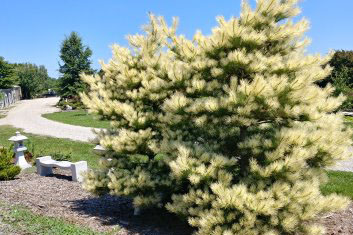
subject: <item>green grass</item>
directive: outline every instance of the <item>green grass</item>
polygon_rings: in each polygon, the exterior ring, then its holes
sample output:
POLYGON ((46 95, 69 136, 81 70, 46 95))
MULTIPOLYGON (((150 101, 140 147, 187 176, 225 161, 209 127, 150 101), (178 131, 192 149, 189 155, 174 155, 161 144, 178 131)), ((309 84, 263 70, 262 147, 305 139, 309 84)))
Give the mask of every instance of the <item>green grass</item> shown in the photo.
POLYGON ((60 235, 79 235, 112 234, 118 231, 118 227, 116 230, 106 233, 100 233, 87 228, 70 223, 64 220, 64 219, 46 216, 36 214, 27 209, 23 207, 17 206, 11 206, 4 203, 0 202, 0 216, 3 220, 1 222, 6 224, 11 227, 11 232, 13 233, 37 235, 45 234, 60 235))
POLYGON ((349 116, 345 116, 344 119, 346 125, 352 127, 353 127, 353 117, 349 116))
POLYGON ((344 116, 344 120, 348 122, 353 122, 353 117, 349 116, 344 116))
POLYGON ((108 128, 109 126, 109 121, 103 120, 99 120, 98 116, 92 114, 88 114, 86 111, 82 110, 77 110, 79 111, 59 112, 41 115, 44 117, 51 120, 63 123, 80 126, 98 128, 108 128))
MULTIPOLYGON (((85 160, 91 168, 96 168, 98 164, 99 157, 93 153, 92 149, 94 148, 94 145, 89 143, 73 141, 68 139, 62 139, 50 137, 36 135, 25 133, 24 135, 28 137, 29 141, 25 143, 31 153, 32 152, 36 156, 50 155, 56 153, 71 154, 72 158, 72 161, 76 161, 85 160)), ((17 132, 15 131, 22 131, 10 126, 0 126, 0 146, 5 146, 7 147, 11 145, 11 142, 7 140, 17 132)))
POLYGON ((351 172, 332 171, 328 171, 329 182, 326 184, 321 186, 321 190, 324 195, 329 195, 327 194, 335 193, 346 196, 353 200, 353 173, 351 172))

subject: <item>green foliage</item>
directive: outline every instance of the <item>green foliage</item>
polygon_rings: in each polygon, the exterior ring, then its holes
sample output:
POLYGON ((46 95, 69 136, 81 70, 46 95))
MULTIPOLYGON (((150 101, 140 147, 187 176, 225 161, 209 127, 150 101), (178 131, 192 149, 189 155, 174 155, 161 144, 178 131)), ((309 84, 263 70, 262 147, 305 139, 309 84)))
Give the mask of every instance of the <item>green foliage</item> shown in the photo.
POLYGON ((72 161, 72 153, 70 152, 68 153, 57 152, 49 154, 49 156, 52 156, 52 159, 59 161, 72 161))
POLYGON ((9 149, 2 147, 0 147, 0 180, 11 180, 15 178, 15 176, 19 174, 21 170, 20 167, 14 165, 13 162, 13 152, 9 149))
POLYGON ((48 77, 48 78, 44 84, 44 86, 43 86, 45 91, 48 91, 49 89, 57 93, 59 89, 59 80, 57 79, 48 77))
POLYGON ((353 80, 353 51, 338 50, 340 51, 335 51, 334 55, 329 63, 333 69, 332 74, 323 80, 318 82, 321 87, 325 87, 329 83, 334 86, 336 90, 334 93, 335 97, 343 93, 347 98, 343 104, 342 103, 341 109, 349 109, 349 110, 353 109, 353 92, 352 88, 353 80))
POLYGON ((73 110, 80 110, 85 109, 85 107, 78 96, 72 96, 74 97, 67 98, 61 97, 61 98, 57 104, 57 106, 63 110, 66 110, 66 108, 68 105, 72 107, 73 110))
POLYGON ((62 42, 60 52, 60 58, 64 64, 60 64, 59 72, 61 73, 60 81, 60 88, 59 93, 62 97, 66 98, 77 97, 79 93, 85 90, 85 85, 80 79, 80 74, 85 73, 92 74, 91 63, 90 59, 92 52, 88 46, 83 46, 81 37, 75 32, 73 32, 62 42))
MULTIPOLYGON (((347 98, 343 103, 341 106, 341 109, 348 110, 352 110, 353 108, 353 84, 351 80, 352 78, 349 71, 351 69, 346 67, 342 67, 340 71, 335 69, 332 74, 330 79, 332 79, 333 84, 332 84, 335 88, 334 96, 339 96, 340 94, 344 94, 347 98)), ((352 66, 351 70, 353 70, 352 66)))
POLYGON ((19 85, 21 88, 22 93, 22 97, 25 99, 30 99, 38 96, 42 94, 46 91, 48 91, 46 89, 48 86, 48 81, 50 81, 51 80, 48 75, 46 68, 43 66, 38 66, 34 64, 24 63, 26 64, 16 64, 15 67, 15 71, 17 76, 19 80, 19 85))
POLYGON ((14 66, 8 63, 4 58, 0 56, 0 89, 10 88, 17 84, 17 79, 16 74, 14 71, 14 66))
POLYGON ((42 94, 49 89, 55 86, 55 80, 49 77, 47 71, 45 67, 27 63, 19 64, 11 64, 5 61, 3 57, 0 57, 0 89, 5 88, 10 88, 18 84, 21 88, 23 98, 28 99, 38 96, 42 94))
POLYGON ((99 117, 96 115, 88 113, 88 111, 84 110, 74 110, 76 111, 63 112, 59 112, 41 115, 44 117, 48 119, 68 124, 73 125, 88 127, 99 128, 109 128, 110 124, 110 122, 106 120, 99 120, 99 117))
POLYGON ((342 73, 342 72, 346 75, 347 83, 348 84, 353 84, 353 51, 337 50, 339 51, 335 51, 334 55, 330 61, 329 64, 333 67, 333 71, 332 75, 325 79, 319 84, 321 85, 325 85, 330 82, 330 83, 334 83, 334 77, 335 77, 337 73, 342 73))
POLYGON ((341 114, 335 113, 344 100, 343 96, 333 97, 334 87, 319 88, 316 83, 330 75, 331 69, 327 64, 331 58, 304 54, 308 41, 302 38, 309 24, 306 20, 293 22, 293 18, 299 13, 296 0, 258 0, 256 8, 252 9, 244 0, 240 19, 232 18, 227 21, 222 16, 218 18, 218 27, 214 28, 211 35, 205 36, 198 32, 192 41, 176 34, 176 20, 172 27, 168 27, 164 19, 151 16, 151 23, 144 27, 146 34, 129 36, 130 48, 113 45, 113 57, 108 64, 102 64, 103 76, 81 76, 90 86, 90 91, 82 95, 83 103, 93 112, 111 121, 111 129, 99 135, 100 144, 106 148, 107 152, 101 161, 99 171, 89 171, 86 176, 84 186, 87 190, 97 193, 109 192, 115 195, 132 196, 135 207, 162 206, 188 220, 189 224, 197 228, 197 235, 264 234, 268 235, 291 234, 322 234, 324 229, 312 223, 319 214, 344 208, 350 200, 333 194, 325 196, 320 193, 320 185, 327 181, 325 168, 334 164, 338 160, 349 157, 348 147, 352 144, 352 130, 346 127, 341 114))

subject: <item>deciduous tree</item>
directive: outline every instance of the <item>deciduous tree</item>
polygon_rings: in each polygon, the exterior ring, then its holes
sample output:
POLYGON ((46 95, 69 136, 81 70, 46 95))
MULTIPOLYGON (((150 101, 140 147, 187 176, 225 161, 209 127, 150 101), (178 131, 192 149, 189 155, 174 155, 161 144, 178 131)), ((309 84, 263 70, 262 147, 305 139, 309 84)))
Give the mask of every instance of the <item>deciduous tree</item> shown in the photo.
POLYGON ((34 64, 25 63, 23 64, 16 64, 15 67, 16 76, 18 77, 19 85, 21 87, 22 93, 22 97, 25 99, 30 99, 42 94, 47 91, 46 86, 49 80, 50 79, 48 75, 47 70, 43 65, 39 66, 38 66, 34 64))
POLYGON ((17 84, 17 79, 16 75, 14 71, 14 66, 9 63, 2 57, 0 57, 0 89, 10 88, 17 84))

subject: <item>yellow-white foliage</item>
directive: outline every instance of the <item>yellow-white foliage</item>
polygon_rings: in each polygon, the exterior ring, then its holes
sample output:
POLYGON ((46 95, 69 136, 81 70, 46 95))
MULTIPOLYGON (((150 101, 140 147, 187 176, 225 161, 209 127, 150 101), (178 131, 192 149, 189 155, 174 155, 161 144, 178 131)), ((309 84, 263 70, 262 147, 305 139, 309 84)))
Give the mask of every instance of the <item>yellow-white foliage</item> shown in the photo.
POLYGON ((218 25, 208 37, 197 31, 192 41, 176 34, 177 19, 169 29, 163 18, 151 17, 151 24, 145 27, 146 34, 129 36, 130 49, 113 45, 113 58, 106 64, 102 63, 103 76, 82 76, 83 80, 89 84, 90 92, 82 95, 82 100, 91 111, 111 120, 111 129, 100 134, 100 144, 109 150, 101 164, 101 171, 87 173, 85 188, 96 193, 109 192, 116 195, 133 196, 135 206, 165 206, 169 211, 185 216, 190 224, 198 228, 196 234, 204 235, 259 234, 323 234, 323 229, 311 223, 321 213, 344 208, 348 201, 336 195, 322 196, 319 187, 326 179, 324 168, 348 156, 347 150, 351 143, 352 132, 344 126, 342 116, 335 112, 345 98, 331 96, 333 89, 330 85, 322 89, 315 84, 330 74, 331 69, 327 64, 331 56, 305 55, 304 51, 310 40, 303 37, 310 24, 305 20, 294 23, 292 18, 298 14, 297 0, 258 0, 256 8, 252 10, 247 2, 243 0, 240 18, 225 19, 218 16, 218 25))

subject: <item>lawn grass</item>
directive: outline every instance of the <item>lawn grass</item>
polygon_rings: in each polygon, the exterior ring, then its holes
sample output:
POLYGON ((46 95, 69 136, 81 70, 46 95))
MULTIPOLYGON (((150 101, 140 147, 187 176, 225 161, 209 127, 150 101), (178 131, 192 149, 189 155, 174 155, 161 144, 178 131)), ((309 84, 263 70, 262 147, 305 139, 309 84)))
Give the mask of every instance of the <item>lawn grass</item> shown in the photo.
POLYGON ((26 207, 9 205, 0 201, 0 212, 1 222, 9 226, 11 230, 11 233, 20 234, 41 235, 39 234, 66 235, 105 235, 116 233, 118 229, 107 233, 102 233, 83 227, 70 223, 64 220, 64 219, 46 216, 36 214, 25 208, 26 207))
POLYGON ((88 114, 87 111, 82 110, 78 110, 76 111, 62 112, 58 112, 47 114, 41 115, 44 117, 51 120, 63 123, 68 124, 87 127, 100 128, 108 128, 109 126, 109 121, 103 120, 99 120, 98 116, 92 114, 88 114))
MULTIPOLYGON (((94 145, 89 143, 75 141, 67 139, 62 139, 50 137, 36 135, 25 133, 24 134, 29 140, 25 144, 31 153, 32 152, 35 156, 51 155, 55 153, 70 154, 71 152, 72 161, 76 161, 85 160, 91 168, 97 168, 98 162, 99 157, 92 152, 94 145)), ((15 132, 20 130, 10 126, 0 126, 0 146, 5 146, 7 147, 11 145, 11 142, 7 140, 16 133, 15 132)))
POLYGON ((321 192, 325 195, 335 193, 346 196, 353 200, 353 174, 352 172, 332 171, 328 171, 329 182, 326 184, 321 186, 321 192))
POLYGON ((344 119, 346 125, 352 127, 353 127, 353 117, 349 116, 345 116, 344 119))

